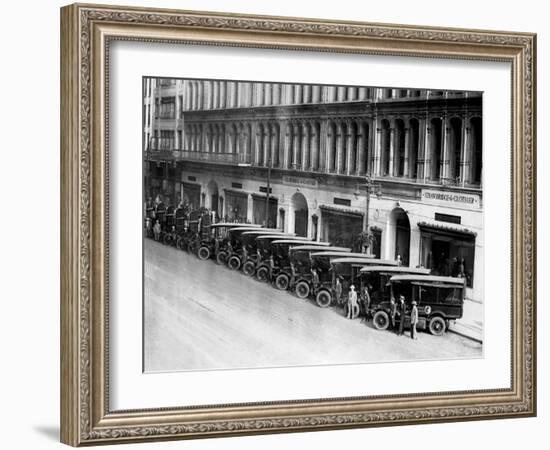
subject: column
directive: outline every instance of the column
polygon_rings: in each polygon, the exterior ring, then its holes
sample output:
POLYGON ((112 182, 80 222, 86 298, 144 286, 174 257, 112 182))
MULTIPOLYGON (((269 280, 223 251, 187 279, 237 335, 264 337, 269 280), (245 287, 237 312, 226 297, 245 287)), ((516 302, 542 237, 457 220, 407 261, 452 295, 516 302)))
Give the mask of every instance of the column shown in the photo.
POLYGON ((309 85, 304 85, 302 91, 302 103, 311 103, 311 86, 309 85))
POLYGON ((376 129, 375 144, 373 154, 373 175, 380 176, 381 172, 381 168, 380 165, 381 161, 382 141, 382 136, 381 119, 376 117, 375 122, 375 131, 376 129))
POLYGON ((234 128, 233 124, 228 124, 226 127, 226 140, 229 154, 230 153, 235 153, 234 142, 234 128))
POLYGON ((280 123, 280 141, 282 144, 282 150, 281 167, 285 168, 289 168, 290 162, 291 133, 290 129, 291 126, 289 121, 285 121, 280 123))
POLYGON ((204 89, 204 85, 203 83, 199 81, 198 84, 197 106, 197 109, 203 109, 204 89))
POLYGON ((293 123, 292 126, 292 168, 295 169, 297 168, 297 164, 299 163, 297 159, 299 147, 300 145, 300 139, 299 124, 297 123, 293 123))
POLYGON ((220 108, 225 108, 226 106, 226 86, 227 82, 223 81, 221 81, 220 84, 220 90, 219 94, 220 100, 220 108))
POLYGON ((319 144, 318 151, 319 154, 318 159, 318 171, 325 171, 327 167, 327 150, 328 128, 328 120, 324 120, 320 123, 318 140, 319 144))
POLYGON ((261 143, 260 128, 258 122, 253 122, 251 128, 252 140, 251 163, 253 165, 258 165, 259 159, 259 152, 261 148, 261 143))
POLYGON ((236 82, 230 82, 230 107, 237 107, 238 105, 238 83, 236 82))
POLYGON ((354 132, 355 128, 352 127, 352 122, 348 121, 346 124, 346 148, 345 152, 346 160, 345 167, 346 165, 346 171, 345 171, 347 175, 354 173, 355 169, 354 146, 355 148, 355 137, 354 132))
POLYGON ((317 85, 313 85, 315 86, 312 86, 312 103, 319 103, 322 101, 321 96, 321 86, 317 85))
POLYGON ((462 123, 462 136, 463 134, 462 143, 460 163, 460 184, 463 186, 470 181, 471 150, 471 128, 468 126, 470 118, 469 117, 465 117, 462 123))
POLYGON ((213 92, 213 108, 217 108, 216 109, 220 108, 220 83, 222 83, 218 81, 214 81, 213 92))
POLYGON ((226 151, 225 146, 225 125, 221 124, 219 128, 218 143, 218 151, 222 153, 226 151))
POLYGON ((294 86, 294 104, 298 104, 302 103, 303 99, 302 98, 302 86, 298 84, 297 84, 295 85, 294 86))
POLYGON ((388 176, 394 176, 394 156, 396 152, 395 150, 396 144, 395 142, 397 134, 395 130, 395 121, 393 120, 390 125, 389 134, 390 149, 388 159, 389 157, 388 164, 388 176))
POLYGON ((271 92, 272 98, 272 104, 275 105, 281 104, 280 103, 281 89, 281 85, 278 83, 273 83, 271 92))
POLYGON ((336 171, 338 173, 342 173, 345 155, 344 142, 344 131, 342 122, 338 122, 337 126, 336 137, 336 164, 337 162, 336 171))
POLYGON ((303 171, 308 170, 309 162, 309 125, 306 121, 302 125, 302 141, 301 150, 302 148, 301 155, 301 167, 303 171))
POLYGON ((271 140, 270 145, 270 149, 272 161, 272 167, 279 167, 279 132, 278 128, 275 124, 271 124, 270 131, 270 136, 271 140))
POLYGON ((267 123, 264 123, 262 128, 263 132, 262 137, 263 143, 262 147, 263 155, 263 165, 267 167, 269 159, 270 151, 270 142, 269 129, 267 123))
POLYGON ((451 134, 450 121, 446 114, 442 121, 442 138, 443 142, 442 149, 441 161, 440 170, 440 181, 444 181, 449 178, 449 150, 451 134))
POLYGON ((273 104, 272 95, 272 87, 273 87, 271 83, 267 83, 264 87, 264 97, 263 104, 267 106, 271 105, 273 104))
POLYGON ((247 220, 249 223, 253 223, 253 198, 251 194, 248 194, 247 199, 247 220))
POLYGON ((417 178, 425 181, 426 177, 429 172, 429 168, 427 163, 429 148, 429 136, 431 133, 429 126, 428 118, 419 120, 419 142, 419 157, 417 163, 418 163, 417 178))
POLYGON ((316 122, 312 122, 310 129, 310 143, 309 147, 310 157, 309 166, 310 170, 316 171, 318 170, 319 152, 319 147, 318 142, 319 144, 318 124, 316 122))
POLYGON ((403 176, 405 177, 409 177, 409 164, 411 140, 410 137, 410 127, 406 124, 404 129, 405 137, 405 143, 404 141, 405 148, 404 161, 403 176))
POLYGON ((365 166, 364 164, 366 152, 365 146, 366 138, 365 140, 366 127, 364 122, 360 121, 357 124, 357 134, 356 149, 355 174, 358 175, 365 173, 365 166))

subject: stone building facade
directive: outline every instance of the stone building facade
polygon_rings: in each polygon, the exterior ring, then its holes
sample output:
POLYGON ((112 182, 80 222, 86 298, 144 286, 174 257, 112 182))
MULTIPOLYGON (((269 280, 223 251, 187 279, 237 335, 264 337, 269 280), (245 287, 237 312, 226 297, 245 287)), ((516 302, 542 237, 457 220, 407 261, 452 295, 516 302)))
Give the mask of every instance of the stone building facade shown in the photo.
POLYGON ((467 274, 469 296, 481 300, 483 281, 482 125, 482 93, 472 92, 204 80, 148 79, 144 80, 144 112, 145 188, 147 196, 163 195, 167 202, 176 203, 183 197, 195 207, 205 206, 227 220, 265 223, 268 202, 268 223, 291 233, 350 246, 367 223, 366 175, 372 178, 368 224, 377 237, 374 250, 381 258, 400 258, 405 265, 430 267, 435 273, 451 275, 461 270, 467 274), (269 203, 266 198, 268 171, 270 175, 269 203))

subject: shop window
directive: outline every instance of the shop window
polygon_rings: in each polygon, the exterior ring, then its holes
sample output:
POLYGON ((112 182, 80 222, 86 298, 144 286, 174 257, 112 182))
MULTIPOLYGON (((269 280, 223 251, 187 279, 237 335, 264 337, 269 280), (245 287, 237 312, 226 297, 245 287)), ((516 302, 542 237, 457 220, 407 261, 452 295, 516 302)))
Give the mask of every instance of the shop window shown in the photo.
MULTIPOLYGON (((265 213, 266 203, 266 198, 253 196, 253 223, 258 224, 265 224, 266 217, 265 213)), ((269 202, 269 208, 268 221, 266 226, 270 228, 276 227, 277 215, 277 211, 278 203, 276 199, 270 197, 269 202)))
POLYGON ((322 218, 322 240, 327 241, 336 246, 356 248, 359 235, 362 230, 362 226, 363 218, 358 215, 342 214, 327 212, 323 211, 322 218))
POLYGON ((236 195, 228 192, 225 197, 226 207, 226 213, 225 220, 231 222, 235 222, 246 223, 247 213, 247 197, 244 195, 236 195))
POLYGON ((467 287, 473 287, 475 252, 475 238, 470 236, 457 234, 435 233, 423 232, 421 246, 421 263, 423 267, 430 269, 433 275, 458 277, 465 278, 467 287))

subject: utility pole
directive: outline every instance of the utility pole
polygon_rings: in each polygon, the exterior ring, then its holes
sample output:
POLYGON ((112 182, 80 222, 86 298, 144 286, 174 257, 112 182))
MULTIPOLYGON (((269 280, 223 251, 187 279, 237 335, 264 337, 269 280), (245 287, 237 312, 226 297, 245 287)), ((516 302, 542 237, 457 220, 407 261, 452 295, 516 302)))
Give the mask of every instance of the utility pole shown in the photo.
POLYGON ((271 167, 272 163, 271 154, 270 154, 268 159, 267 166, 267 188, 266 195, 265 216, 265 225, 266 229, 268 227, 269 211, 270 189, 271 167))

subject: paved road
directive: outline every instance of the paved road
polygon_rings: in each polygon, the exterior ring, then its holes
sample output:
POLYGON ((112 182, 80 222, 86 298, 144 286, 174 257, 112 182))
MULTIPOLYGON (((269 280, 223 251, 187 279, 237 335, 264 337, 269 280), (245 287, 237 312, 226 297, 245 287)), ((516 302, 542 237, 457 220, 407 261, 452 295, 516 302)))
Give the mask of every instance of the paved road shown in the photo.
POLYGON ((299 299, 290 293, 280 291, 210 261, 200 261, 194 255, 145 239, 145 255, 144 354, 146 371, 197 370, 357 363, 422 359, 440 359, 482 357, 482 348, 480 344, 451 333, 439 338, 420 331, 418 340, 374 329, 371 324, 359 319, 351 321, 345 318, 340 308, 319 309, 312 301, 299 299))

